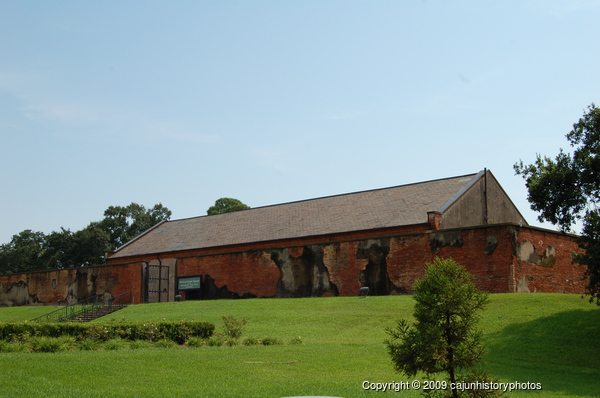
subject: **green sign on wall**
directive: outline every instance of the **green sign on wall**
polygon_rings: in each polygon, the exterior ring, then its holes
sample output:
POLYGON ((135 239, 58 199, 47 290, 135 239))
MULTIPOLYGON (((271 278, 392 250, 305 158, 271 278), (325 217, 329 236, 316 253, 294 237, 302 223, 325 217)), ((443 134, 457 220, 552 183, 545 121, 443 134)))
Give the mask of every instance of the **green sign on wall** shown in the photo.
POLYGON ((201 276, 191 276, 189 277, 179 277, 178 280, 178 290, 182 291, 189 290, 199 290, 201 287, 201 276))

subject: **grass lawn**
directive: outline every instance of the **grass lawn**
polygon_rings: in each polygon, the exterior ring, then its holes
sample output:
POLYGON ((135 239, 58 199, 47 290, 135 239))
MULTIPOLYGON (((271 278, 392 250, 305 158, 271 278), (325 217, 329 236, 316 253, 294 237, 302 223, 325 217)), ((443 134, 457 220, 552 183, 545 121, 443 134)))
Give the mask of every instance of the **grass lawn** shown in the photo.
MULTIPOLYGON (((383 342, 386 338, 385 327, 392 326, 399 317, 412 318, 413 299, 409 296, 383 296, 364 299, 354 297, 224 300, 134 305, 94 322, 144 321, 194 319, 214 322, 218 331, 222 329, 221 315, 227 314, 250 320, 242 337, 276 337, 286 344, 273 346, 193 347, 127 349, 116 351, 73 351, 53 353, 0 353, 0 396, 123 397, 278 397, 304 395, 323 395, 343 397, 372 397, 382 395, 417 397, 420 392, 412 390, 381 392, 363 389, 363 382, 381 383, 413 381, 395 373, 383 342), (300 346, 286 343, 299 336, 304 340, 300 346)), ((597 336, 600 331, 600 308, 575 295, 543 294, 495 294, 480 323, 488 352, 485 358, 487 369, 502 382, 541 383, 542 391, 518 391, 510 393, 509 397, 600 397, 600 347, 597 336)), ((40 315, 39 308, 51 311, 51 307, 0 308, 0 321, 22 321, 40 315)))

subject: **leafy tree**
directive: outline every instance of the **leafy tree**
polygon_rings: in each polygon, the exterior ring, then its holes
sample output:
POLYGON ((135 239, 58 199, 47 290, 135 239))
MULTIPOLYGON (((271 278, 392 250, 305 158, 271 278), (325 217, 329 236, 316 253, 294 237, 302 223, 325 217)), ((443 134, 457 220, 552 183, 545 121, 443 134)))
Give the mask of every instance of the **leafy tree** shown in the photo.
POLYGON ((251 208, 237 199, 229 198, 221 198, 215 201, 215 205, 210 207, 207 211, 208 216, 209 215, 219 214, 237 211, 242 210, 249 209, 251 208))
POLYGON ((106 252, 115 249, 161 221, 170 219, 171 211, 160 203, 149 209, 132 202, 129 206, 110 206, 104 213, 105 218, 98 222, 92 222, 82 230, 75 232, 62 228, 47 235, 29 230, 25 230, 11 238, 11 242, 0 246, 0 274, 8 274, 50 269, 59 269, 100 264, 104 263, 106 252))
POLYGON ((160 222, 169 220, 172 212, 161 204, 157 204, 152 209, 147 209, 142 205, 136 203, 132 203, 126 207, 120 206, 110 206, 104 213, 105 218, 96 225, 108 234, 110 250, 113 250, 123 245, 138 235, 160 222))
POLYGON ((476 329, 476 324, 479 320, 478 311, 482 310, 488 301, 487 293, 477 289, 471 281, 471 276, 462 266, 451 259, 436 259, 427 268, 423 279, 419 280, 414 287, 414 298, 416 302, 414 312, 415 323, 411 326, 405 319, 399 320, 395 328, 388 328, 387 332, 391 337, 386 343, 396 370, 412 378, 419 372, 425 372, 431 379, 435 374, 444 373, 448 375, 447 392, 453 397, 459 397, 459 392, 456 388, 451 389, 451 383, 456 383, 462 370, 474 370, 484 351, 481 345, 481 332, 476 329))
POLYGON ((598 212, 600 203, 600 109, 593 103, 565 137, 573 149, 573 153, 565 153, 561 148, 555 159, 537 155, 536 160, 533 164, 525 165, 520 161, 514 165, 515 172, 525 179, 528 192, 528 200, 533 210, 541 212, 537 219, 558 225, 561 230, 568 232, 578 222, 582 222, 582 232, 578 244, 585 252, 574 256, 574 261, 587 267, 586 275, 588 280, 587 291, 590 295, 590 301, 600 305, 600 216, 598 212))
POLYGON ((101 229, 98 222, 92 222, 85 228, 72 234, 72 245, 67 264, 68 267, 73 267, 95 265, 105 263, 105 253, 110 250, 109 236, 105 231, 101 229))
POLYGON ((44 249, 45 235, 41 232, 35 232, 31 230, 25 230, 13 236, 10 242, 0 246, 0 273, 7 274, 18 273, 44 269, 42 258, 44 254, 44 249))
POLYGON ((73 267, 72 253, 75 249, 75 242, 73 236, 74 234, 68 229, 61 228, 61 231, 55 231, 45 236, 44 243, 44 252, 41 260, 43 264, 39 269, 60 269, 73 267))

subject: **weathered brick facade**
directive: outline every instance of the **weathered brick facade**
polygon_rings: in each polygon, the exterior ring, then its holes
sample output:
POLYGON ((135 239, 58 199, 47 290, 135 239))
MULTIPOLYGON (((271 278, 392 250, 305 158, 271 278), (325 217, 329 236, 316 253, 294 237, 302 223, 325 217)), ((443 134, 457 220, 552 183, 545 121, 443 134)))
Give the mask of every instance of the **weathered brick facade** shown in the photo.
MULTIPOLYGON (((312 242, 299 246, 267 247, 250 251, 185 257, 177 261, 179 276, 204 275, 212 285, 204 287, 213 293, 215 287, 221 290, 221 297, 274 297, 344 295, 357 295, 361 286, 369 286, 372 294, 395 294, 410 293, 414 282, 424 275, 425 264, 437 256, 445 258, 450 257, 465 266, 473 276, 478 287, 490 292, 548 292, 583 293, 585 285, 583 278, 585 268, 571 262, 571 253, 578 251, 575 237, 541 229, 506 224, 493 226, 402 234, 331 242, 312 242), (535 248, 526 242, 536 242, 535 248)), ((212 298, 208 292, 205 298, 212 298)))
MULTIPOLYGON (((466 267, 478 287, 490 292, 536 292, 583 293, 585 286, 583 279, 585 268, 571 262, 571 254, 578 251, 575 237, 541 229, 504 224, 484 227, 446 230, 426 230, 393 235, 364 232, 362 238, 356 232, 347 240, 341 235, 333 241, 307 239, 228 248, 211 253, 207 251, 171 253, 161 259, 163 263, 171 263, 171 278, 202 274, 202 298, 341 296, 357 295, 361 286, 369 286, 372 294, 399 294, 410 293, 414 282, 424 275, 425 264, 438 256, 444 258, 450 257, 466 267)), ((131 290, 136 303, 145 301, 144 267, 148 263, 157 262, 157 256, 149 256, 132 262, 111 264, 103 266, 35 272, 24 274, 0 276, 0 305, 18 305, 36 303, 72 302, 101 293, 109 293, 114 296, 131 290)), ((174 283, 165 299, 172 301, 177 293, 185 296, 187 292, 177 292, 174 283)))
POLYGON ((114 266, 108 265, 33 272, 29 273, 0 276, 0 306, 11 306, 41 303, 55 303, 59 300, 63 303, 73 303, 98 294, 108 293, 113 296, 130 291, 135 302, 143 302, 142 288, 143 290, 142 277, 143 262, 135 262, 129 264, 114 266))
POLYGON ((488 170, 477 174, 436 181, 255 209, 220 215, 178 220, 161 224, 109 255, 105 266, 40 272, 0 277, 0 305, 18 305, 36 302, 76 301, 97 294, 117 295, 132 290, 134 302, 173 301, 177 294, 194 299, 269 297, 358 296, 360 287, 367 286, 374 295, 410 293, 415 281, 424 275, 425 265, 436 257, 453 258, 471 273, 477 286, 489 292, 542 292, 585 293, 584 267, 572 263, 572 253, 579 250, 574 236, 527 226, 520 214, 488 170), (200 275, 202 279, 200 291, 177 291, 177 278, 200 275))

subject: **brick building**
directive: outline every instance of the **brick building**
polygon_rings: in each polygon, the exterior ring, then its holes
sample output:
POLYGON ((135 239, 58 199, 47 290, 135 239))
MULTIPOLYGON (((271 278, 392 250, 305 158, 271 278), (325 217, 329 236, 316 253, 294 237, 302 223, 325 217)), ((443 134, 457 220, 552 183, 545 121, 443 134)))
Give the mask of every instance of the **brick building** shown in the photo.
POLYGON ((162 222, 107 256, 107 265, 0 277, 0 303, 15 304, 36 301, 74 300, 100 293, 118 294, 132 289, 136 302, 172 301, 178 293, 188 299, 357 295, 361 286, 368 286, 374 295, 410 293, 414 282, 424 274, 425 264, 437 256, 454 258, 473 274, 476 285, 490 292, 551 292, 584 293, 584 267, 571 263, 571 253, 578 250, 575 236, 529 226, 490 171, 484 170, 476 174, 256 208, 231 213, 162 222))

